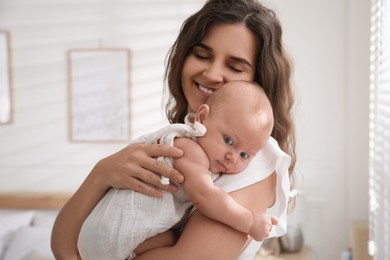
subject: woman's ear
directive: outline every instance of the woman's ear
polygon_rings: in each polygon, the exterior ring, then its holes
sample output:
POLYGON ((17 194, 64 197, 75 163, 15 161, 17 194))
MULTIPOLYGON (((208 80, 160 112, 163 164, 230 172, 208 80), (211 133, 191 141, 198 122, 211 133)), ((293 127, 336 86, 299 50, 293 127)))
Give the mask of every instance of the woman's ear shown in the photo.
POLYGON ((210 111, 210 107, 206 104, 202 104, 198 109, 195 115, 194 121, 200 122, 201 123, 209 117, 210 111))

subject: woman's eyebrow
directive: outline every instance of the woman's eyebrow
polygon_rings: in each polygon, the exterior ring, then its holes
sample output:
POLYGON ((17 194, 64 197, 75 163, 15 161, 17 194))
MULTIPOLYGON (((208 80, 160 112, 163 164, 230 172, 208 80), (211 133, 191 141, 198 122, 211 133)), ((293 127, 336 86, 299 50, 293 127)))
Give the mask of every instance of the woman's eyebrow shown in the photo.
MULTIPOLYGON (((247 65, 251 68, 252 68, 252 67, 251 63, 247 60, 243 58, 235 56, 229 56, 229 58, 236 61, 247 65)), ((211 52, 213 51, 213 49, 207 45, 203 43, 199 43, 195 45, 195 47, 199 47, 211 52)))
POLYGON ((236 61, 247 65, 251 68, 252 68, 252 66, 249 61, 246 60, 246 59, 234 56, 230 56, 230 60, 231 59, 236 61))
POLYGON ((207 50, 208 51, 213 51, 213 49, 207 45, 203 43, 199 43, 195 45, 195 47, 199 47, 207 50))

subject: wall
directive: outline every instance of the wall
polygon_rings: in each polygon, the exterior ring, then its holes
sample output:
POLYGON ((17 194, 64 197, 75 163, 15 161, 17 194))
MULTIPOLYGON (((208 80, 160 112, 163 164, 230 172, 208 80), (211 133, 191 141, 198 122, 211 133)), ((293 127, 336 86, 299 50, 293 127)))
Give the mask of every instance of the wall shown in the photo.
POLYGON ((76 189, 97 161, 125 146, 127 142, 107 143, 69 143, 68 138, 68 86, 66 54, 69 49, 82 48, 128 48, 131 52, 130 76, 131 80, 131 115, 132 135, 135 137, 147 131, 151 131, 166 123, 165 115, 161 110, 162 87, 165 55, 173 42, 183 19, 200 5, 202 1, 186 0, 111 1, 95 0, 71 1, 53 0, 2 0, 0 4, 0 29, 9 31, 11 35, 11 53, 12 57, 14 121, 11 125, 0 125, 0 191, 15 190, 26 190, 71 191, 76 189))
MULTIPOLYGON (((0 4, 0 29, 11 30, 14 79, 14 124, 0 127, 0 191, 16 189, 70 191, 75 190, 97 160, 123 147, 126 143, 100 144, 72 144, 67 141, 67 95, 65 52, 71 48, 123 47, 131 49, 132 119, 134 136, 163 123, 165 115, 160 111, 161 87, 164 57, 177 32, 182 20, 200 5, 203 0, 166 0, 128 1, 78 0, 2 0, 0 4)), ((304 229, 306 243, 313 247, 318 260, 339 259, 341 251, 349 247, 349 222, 355 219, 368 219, 368 151, 368 80, 369 58, 369 20, 370 0, 332 0, 326 1, 314 0, 279 1, 267 0, 266 4, 276 9, 283 23, 286 45, 293 57, 295 66, 294 79, 297 89, 297 104, 295 108, 297 135, 297 187, 303 190, 306 203, 304 229)))
POLYGON ((298 160, 297 167, 298 187, 304 189, 301 201, 306 207, 304 214, 305 221, 301 224, 305 234, 306 243, 314 248, 316 259, 340 259, 340 252, 350 247, 350 220, 368 219, 368 109, 370 1, 366 0, 353 1, 345 0, 316 1, 310 0, 299 0, 295 1, 268 1, 270 6, 276 7, 283 23, 286 43, 295 63, 295 83, 297 87, 297 97, 298 103, 296 107, 297 144, 298 160))
POLYGON ((371 1, 365 0, 356 1, 348 0, 349 7, 348 20, 349 29, 348 33, 347 72, 347 95, 347 121, 348 125, 347 144, 347 156, 346 160, 347 164, 348 196, 348 213, 349 219, 368 219, 368 156, 369 116, 369 87, 369 76, 370 20, 371 1))

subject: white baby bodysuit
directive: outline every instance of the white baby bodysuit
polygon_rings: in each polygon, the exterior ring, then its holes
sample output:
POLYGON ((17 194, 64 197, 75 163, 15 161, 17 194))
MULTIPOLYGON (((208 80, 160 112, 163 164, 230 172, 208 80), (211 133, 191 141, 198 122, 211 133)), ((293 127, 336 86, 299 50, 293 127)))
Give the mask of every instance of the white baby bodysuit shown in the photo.
MULTIPOLYGON (((130 189, 110 189, 106 195, 102 198, 83 224, 78 239, 78 247, 81 258, 86 260, 93 259, 105 260, 126 259, 130 259, 135 256, 133 250, 146 239, 168 230, 180 221, 192 205, 191 201, 186 194, 182 185, 178 185, 179 190, 175 193, 165 192, 161 198, 157 198, 148 196, 130 189)), ((175 137, 189 137, 194 139, 205 134, 206 128, 199 123, 191 124, 186 119, 186 124, 171 124, 151 134, 144 135, 131 143, 147 142, 145 143, 158 143, 172 145, 175 137)), ((172 166, 172 158, 157 158, 159 159, 172 166)), ((215 179, 220 174, 212 174, 211 178, 215 179)))

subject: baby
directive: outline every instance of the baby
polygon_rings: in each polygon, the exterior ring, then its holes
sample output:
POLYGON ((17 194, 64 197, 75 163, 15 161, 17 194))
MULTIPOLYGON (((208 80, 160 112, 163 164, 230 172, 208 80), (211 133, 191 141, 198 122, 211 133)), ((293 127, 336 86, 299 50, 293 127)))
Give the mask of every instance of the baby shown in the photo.
POLYGON ((168 144, 180 148, 184 153, 182 157, 174 159, 170 158, 158 158, 173 166, 184 175, 185 180, 181 185, 177 184, 179 190, 175 193, 165 192, 161 198, 151 197, 129 189, 110 189, 84 222, 79 235, 78 246, 80 256, 84 259, 133 259, 137 253, 141 253, 152 248, 145 240, 162 233, 184 220, 193 205, 208 217, 221 222, 249 235, 259 241, 266 237, 277 219, 265 214, 255 215, 236 201, 212 182, 222 174, 233 174, 238 173, 244 169, 255 155, 267 142, 273 128, 273 117, 272 108, 262 88, 255 83, 243 81, 233 81, 226 84, 214 92, 208 99, 206 104, 200 105, 195 114, 188 114, 184 124, 171 124, 153 133, 145 135, 133 141, 133 143, 143 142, 168 144))

